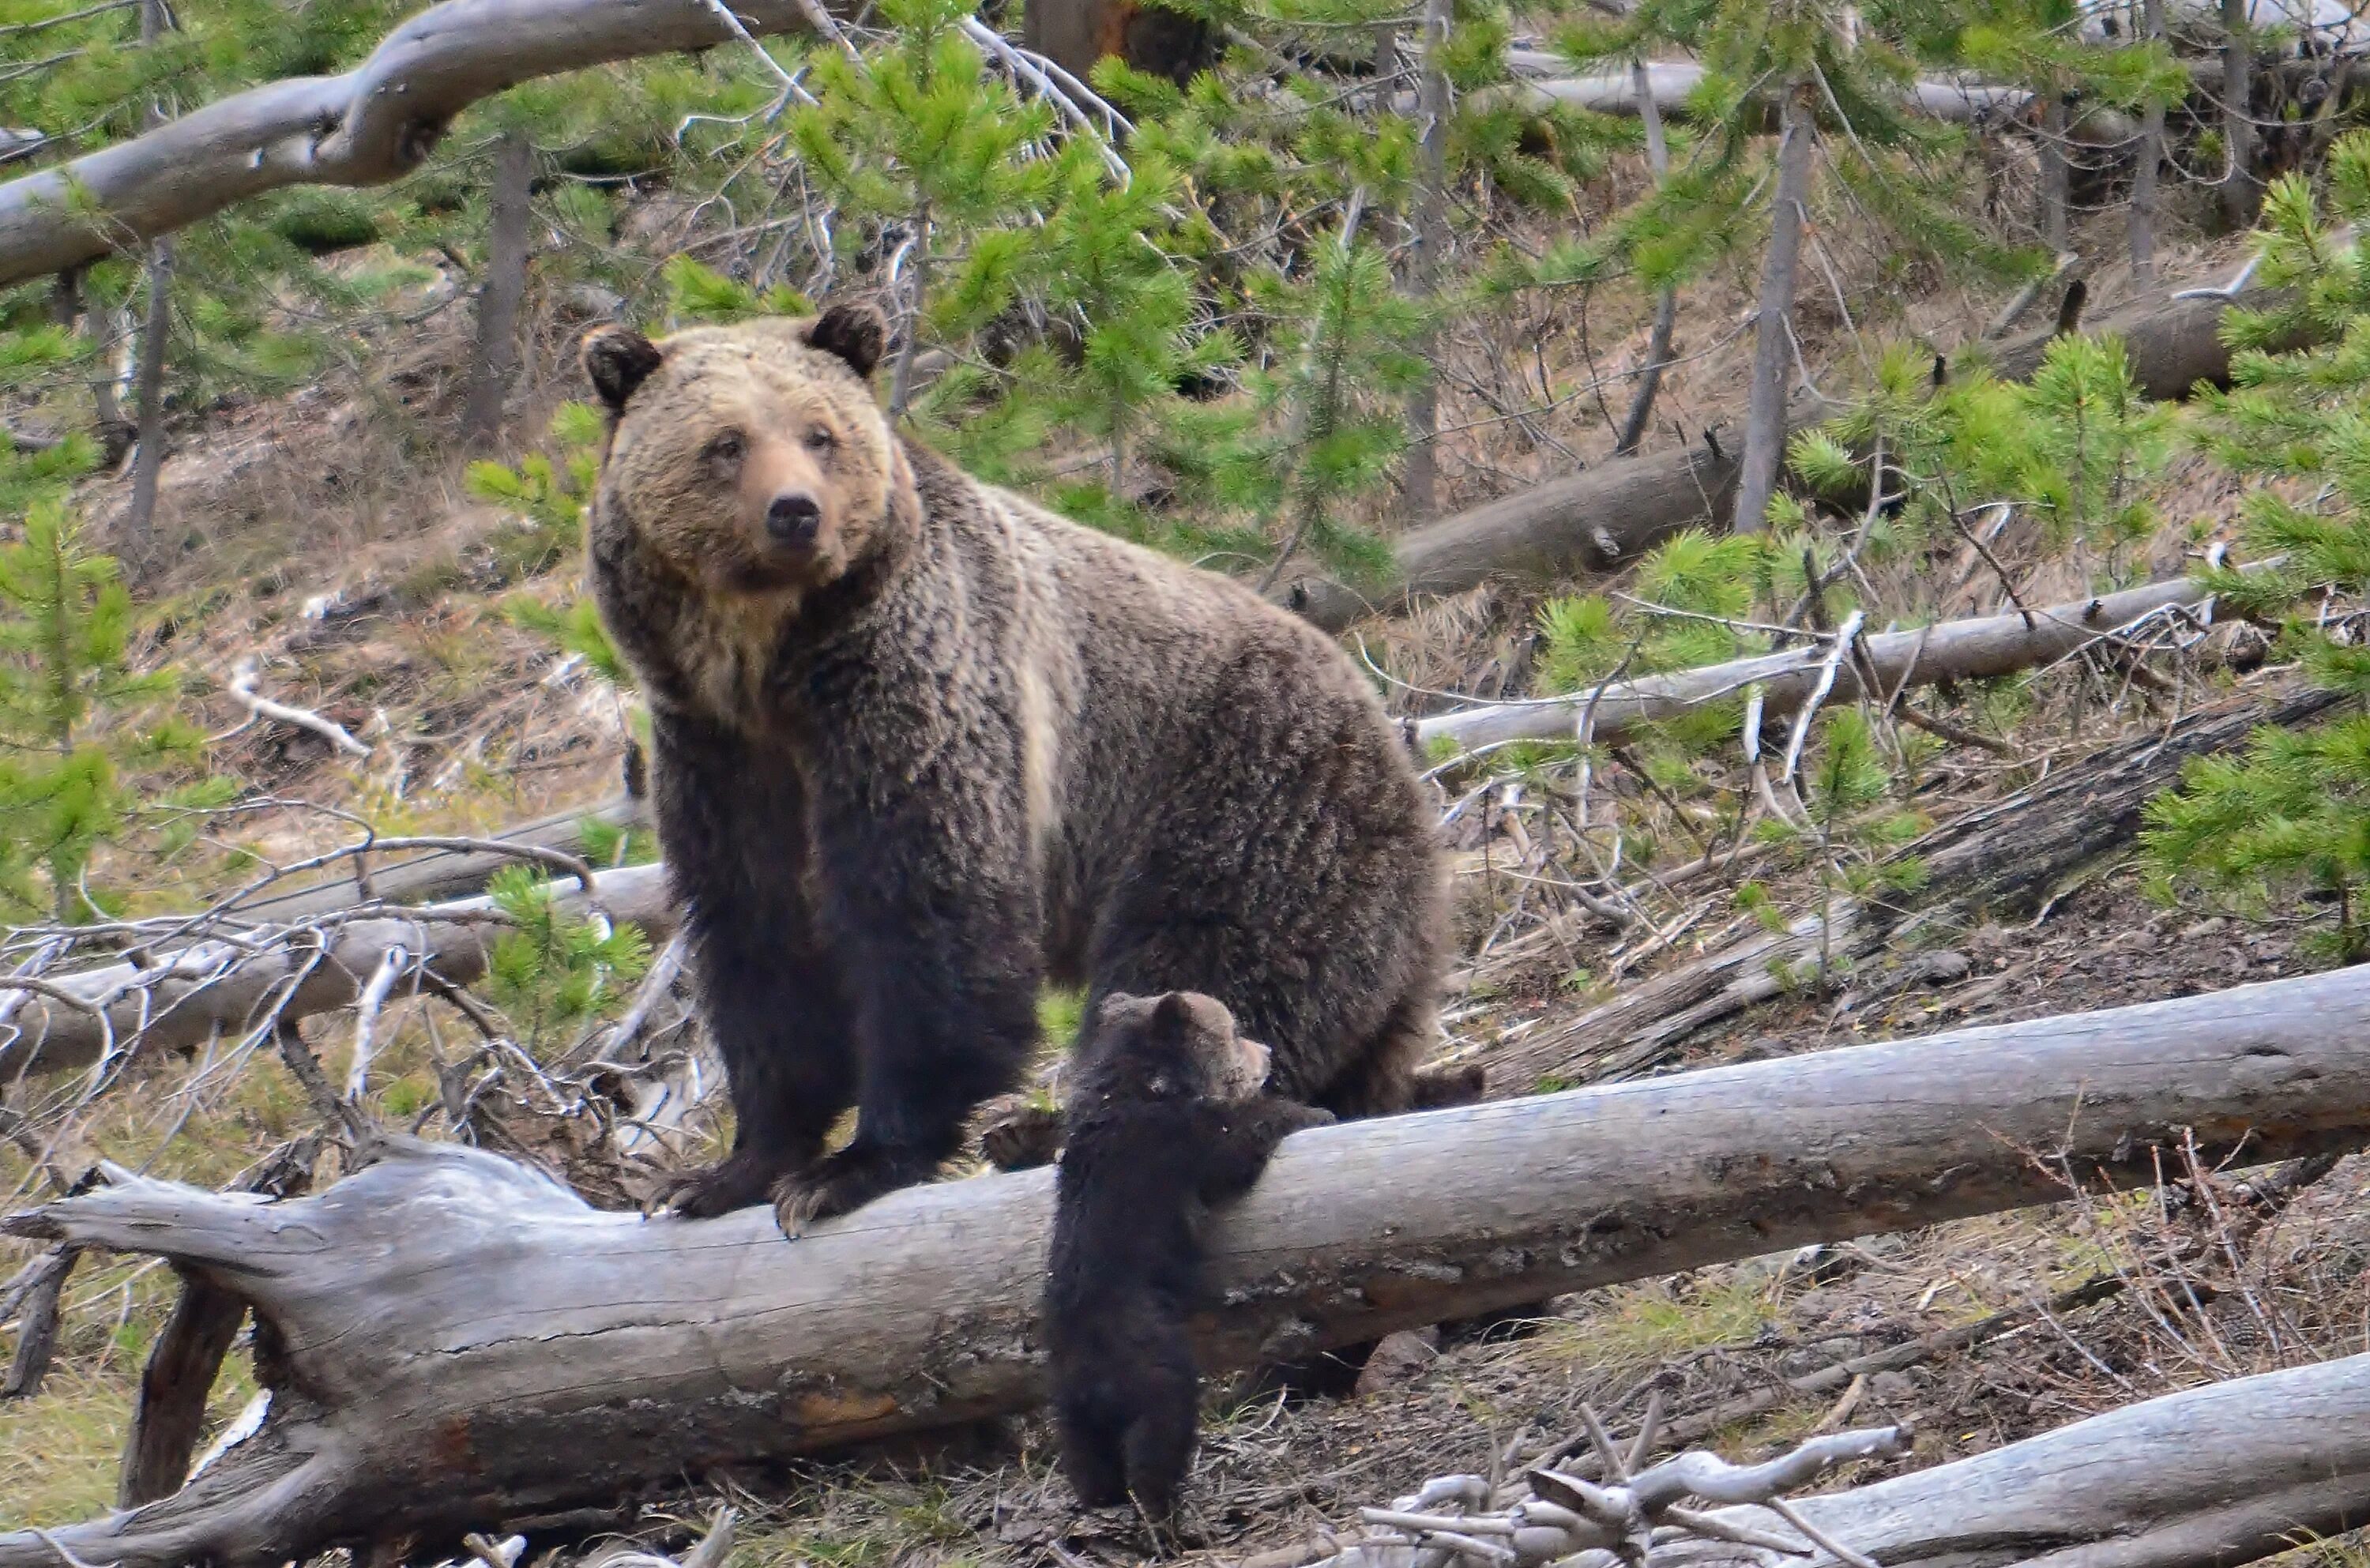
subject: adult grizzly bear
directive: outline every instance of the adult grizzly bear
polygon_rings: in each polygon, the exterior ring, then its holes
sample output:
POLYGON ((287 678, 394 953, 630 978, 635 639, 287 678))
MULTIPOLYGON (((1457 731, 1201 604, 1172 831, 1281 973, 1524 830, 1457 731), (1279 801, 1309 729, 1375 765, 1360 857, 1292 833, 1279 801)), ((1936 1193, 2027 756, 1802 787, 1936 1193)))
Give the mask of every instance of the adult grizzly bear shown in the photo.
POLYGON ((686 330, 658 343, 615 327, 588 339, 583 359, 611 421, 587 542, 596 600, 651 709, 654 812, 673 891, 684 908, 703 1007, 728 1072, 737 1126, 732 1154, 673 1194, 679 1212, 715 1215, 773 1196, 787 1233, 933 1175, 980 1101, 1013 1087, 1035 1044, 1041 980, 1087 985, 1089 1018, 1109 993, 1205 992, 1272 1048, 1279 1090, 1346 1117, 1400 1110, 1435 1023, 1445 894, 1431 816, 1407 755, 1366 681, 1329 640, 1237 584, 1073 524, 970 476, 892 431, 869 385, 886 334, 877 310, 841 305, 814 317, 686 330), (826 1155, 823 1140, 851 1103, 859 1113, 852 1142, 826 1155))

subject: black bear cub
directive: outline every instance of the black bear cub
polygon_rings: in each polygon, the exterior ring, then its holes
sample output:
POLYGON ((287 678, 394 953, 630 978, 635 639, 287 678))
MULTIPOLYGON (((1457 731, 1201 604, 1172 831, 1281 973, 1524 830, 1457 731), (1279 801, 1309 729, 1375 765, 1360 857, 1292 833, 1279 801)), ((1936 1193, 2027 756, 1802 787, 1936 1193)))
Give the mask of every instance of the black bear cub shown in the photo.
POLYGON ((1271 1066, 1267 1047, 1240 1037, 1228 1009, 1201 993, 1172 992, 1157 997, 1110 995, 1069 1076, 1045 1311, 1053 1394, 1064 1470, 1085 1507, 1134 1504, 1155 1523, 1169 1522, 1195 1447, 1199 1381, 1187 1331, 1201 1283, 1202 1223, 1206 1206, 1241 1194, 1256 1182, 1277 1145, 1291 1133, 1334 1120, 1327 1112, 1262 1093, 1271 1066))

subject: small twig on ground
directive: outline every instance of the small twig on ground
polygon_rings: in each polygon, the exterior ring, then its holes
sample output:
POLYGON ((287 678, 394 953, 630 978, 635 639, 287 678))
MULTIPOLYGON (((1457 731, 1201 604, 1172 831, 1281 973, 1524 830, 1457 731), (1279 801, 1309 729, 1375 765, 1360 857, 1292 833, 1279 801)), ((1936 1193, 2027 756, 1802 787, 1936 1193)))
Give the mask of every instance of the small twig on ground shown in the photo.
POLYGON ((1854 609, 1832 636, 1832 644, 1814 684, 1797 713, 1781 768, 1779 783, 1790 785, 1796 774, 1800 758, 1813 720, 1835 684, 1842 661, 1858 636, 1865 620, 1864 611, 1854 609))
POLYGON ((358 757, 369 757, 372 750, 341 726, 312 711, 284 705, 259 696, 254 689, 261 678, 258 661, 251 656, 241 661, 228 686, 229 693, 247 709, 251 720, 260 718, 286 723, 320 736, 340 751, 358 757))
POLYGON ((400 943, 388 947, 363 989, 358 1001, 353 1050, 346 1087, 347 1103, 358 1106, 366 1090, 369 1070, 374 1055, 374 1034, 378 1017, 396 983, 409 964, 409 953, 400 943))

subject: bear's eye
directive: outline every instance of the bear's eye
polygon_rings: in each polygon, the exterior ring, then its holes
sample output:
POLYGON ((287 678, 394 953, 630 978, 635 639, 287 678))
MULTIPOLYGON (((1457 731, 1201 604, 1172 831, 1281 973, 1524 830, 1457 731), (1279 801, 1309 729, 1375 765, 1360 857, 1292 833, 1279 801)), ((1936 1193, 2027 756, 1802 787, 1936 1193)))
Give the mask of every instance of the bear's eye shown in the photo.
POLYGON ((826 427, 817 426, 811 428, 805 434, 802 441, 809 451, 818 454, 828 452, 835 445, 836 438, 833 432, 826 427))
POLYGON ((708 461, 721 467, 727 467, 738 463, 744 454, 745 444, 743 437, 738 432, 727 432, 713 438, 704 450, 703 455, 708 461))

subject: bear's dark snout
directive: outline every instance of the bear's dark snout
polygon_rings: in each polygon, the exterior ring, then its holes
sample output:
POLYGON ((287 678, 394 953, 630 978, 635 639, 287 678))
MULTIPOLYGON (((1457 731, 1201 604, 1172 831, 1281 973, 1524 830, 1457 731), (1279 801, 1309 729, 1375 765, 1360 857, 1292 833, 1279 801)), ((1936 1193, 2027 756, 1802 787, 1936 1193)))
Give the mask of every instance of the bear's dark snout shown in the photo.
POLYGON ((770 503, 766 515, 767 533, 773 543, 784 548, 805 548, 814 545, 820 530, 822 510, 819 502, 811 495, 801 492, 788 492, 777 496, 770 503))

